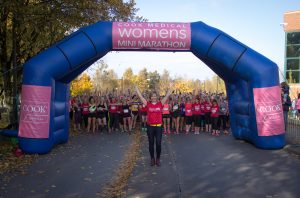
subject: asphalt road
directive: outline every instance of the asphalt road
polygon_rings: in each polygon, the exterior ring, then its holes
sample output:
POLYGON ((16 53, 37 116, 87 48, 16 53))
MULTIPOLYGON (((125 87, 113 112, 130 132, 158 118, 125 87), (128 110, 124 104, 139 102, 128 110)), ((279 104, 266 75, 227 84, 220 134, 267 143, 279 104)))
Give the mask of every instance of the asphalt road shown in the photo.
POLYGON ((130 179, 126 192, 127 197, 181 197, 185 198, 200 197, 210 197, 214 198, 219 197, 241 197, 245 198, 270 197, 296 198, 300 196, 300 161, 298 157, 290 154, 283 150, 261 150, 256 148, 252 145, 243 141, 236 140, 231 136, 227 136, 213 137, 206 133, 198 135, 191 134, 187 136, 183 134, 179 135, 163 136, 162 167, 149 167, 149 156, 147 148, 147 142, 144 137, 144 146, 142 150, 142 155, 130 179))
MULTIPOLYGON (((72 137, 68 143, 56 146, 49 154, 39 156, 35 162, 26 168, 23 174, 18 174, 11 178, 9 182, 0 182, 0 197, 17 198, 22 197, 38 198, 53 197, 57 198, 64 197, 95 197, 97 192, 101 192, 101 190, 111 179, 123 158, 124 153, 131 142, 131 136, 119 133, 105 134, 99 134, 93 135, 91 134, 72 137)), ((13 173, 5 175, 10 177, 13 173)))
MULTIPOLYGON (((295 198, 300 197, 300 158, 290 154, 283 150, 261 150, 246 142, 237 140, 230 136, 213 137, 206 133, 198 135, 190 134, 171 135, 163 137, 161 167, 150 167, 147 138, 144 132, 142 140, 141 155, 137 162, 124 193, 124 197, 155 198, 164 198, 223 197, 235 197, 252 198, 263 197, 268 198, 272 197, 295 198)), ((39 156, 35 162, 26 168, 23 174, 17 174, 8 182, 0 183, 0 197, 90 197, 95 197, 97 192, 101 192, 103 188, 111 179, 123 159, 124 154, 132 140, 131 136, 119 133, 110 134, 82 135, 70 138, 70 142, 56 147, 50 154, 39 156)))

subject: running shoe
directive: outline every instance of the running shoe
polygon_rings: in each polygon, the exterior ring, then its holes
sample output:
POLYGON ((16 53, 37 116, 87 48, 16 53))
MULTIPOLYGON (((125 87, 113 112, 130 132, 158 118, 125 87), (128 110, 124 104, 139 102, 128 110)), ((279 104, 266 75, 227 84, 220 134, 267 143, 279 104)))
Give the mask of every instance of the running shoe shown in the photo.
POLYGON ((156 160, 156 166, 159 166, 157 167, 161 166, 160 159, 158 157, 156 160))
POLYGON ((155 159, 153 159, 155 158, 151 159, 150 166, 154 166, 155 164, 155 159))

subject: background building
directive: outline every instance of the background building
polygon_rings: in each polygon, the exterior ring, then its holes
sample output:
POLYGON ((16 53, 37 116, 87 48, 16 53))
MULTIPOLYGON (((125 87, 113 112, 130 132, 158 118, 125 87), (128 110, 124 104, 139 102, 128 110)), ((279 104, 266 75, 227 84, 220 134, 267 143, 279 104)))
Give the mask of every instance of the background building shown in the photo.
POLYGON ((285 41, 285 64, 284 71, 285 77, 291 88, 291 98, 292 98, 296 97, 299 92, 300 94, 300 10, 298 11, 291 11, 284 13, 284 21, 285 41))

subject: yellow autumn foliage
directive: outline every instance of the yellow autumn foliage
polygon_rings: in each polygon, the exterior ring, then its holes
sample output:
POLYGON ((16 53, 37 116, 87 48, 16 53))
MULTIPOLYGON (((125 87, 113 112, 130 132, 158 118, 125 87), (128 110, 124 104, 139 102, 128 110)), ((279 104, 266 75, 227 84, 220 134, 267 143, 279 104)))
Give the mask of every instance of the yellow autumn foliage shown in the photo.
POLYGON ((177 79, 179 80, 175 80, 174 87, 174 89, 182 93, 192 92, 194 88, 193 87, 192 81, 190 80, 177 79))
POLYGON ((89 92, 93 89, 93 85, 90 77, 87 73, 83 73, 83 74, 79 76, 71 82, 70 89, 71 94, 72 96, 81 95, 87 92, 89 92))

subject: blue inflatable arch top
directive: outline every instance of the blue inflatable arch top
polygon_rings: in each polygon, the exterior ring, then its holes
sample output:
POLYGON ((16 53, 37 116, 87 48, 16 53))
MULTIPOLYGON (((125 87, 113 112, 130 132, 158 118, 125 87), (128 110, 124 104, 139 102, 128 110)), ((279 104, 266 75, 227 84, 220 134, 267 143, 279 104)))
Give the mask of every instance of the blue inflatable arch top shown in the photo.
MULTIPOLYGON (((113 32, 114 25, 124 25, 140 24, 145 25, 150 23, 123 23, 100 22, 81 29, 29 60, 24 66, 20 123, 18 135, 21 149, 28 153, 48 153, 55 144, 67 142, 69 129, 69 109, 68 105, 69 95, 69 83, 92 64, 112 50, 138 50, 190 51, 207 65, 225 81, 229 103, 231 129, 235 138, 246 140, 263 149, 278 149, 285 146, 283 117, 281 102, 278 72, 277 65, 265 57, 231 37, 225 33, 202 22, 187 23, 183 24, 179 23, 154 23, 160 25, 161 37, 166 38, 177 34, 177 38, 188 42, 180 46, 175 42, 177 48, 167 48, 161 44, 167 45, 167 42, 154 40, 151 44, 157 47, 151 48, 145 44, 137 48, 132 47, 141 37, 142 32, 134 32, 133 37, 128 39, 127 43, 116 43, 113 32), (161 31, 161 24, 168 27, 161 31), (122 45, 117 48, 113 45, 122 45)), ((149 34, 155 35, 156 30, 149 34)), ((148 29, 145 31, 153 31, 148 29)))

